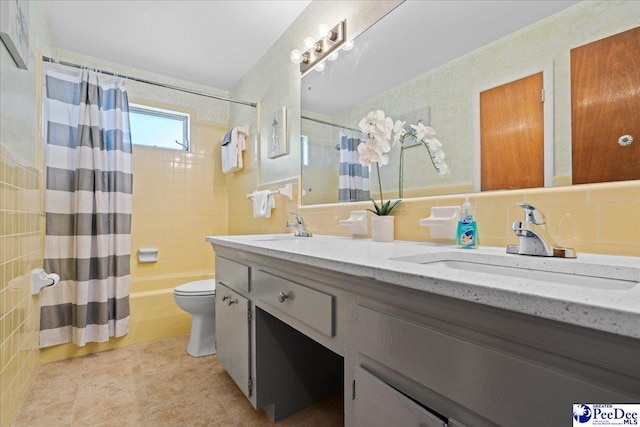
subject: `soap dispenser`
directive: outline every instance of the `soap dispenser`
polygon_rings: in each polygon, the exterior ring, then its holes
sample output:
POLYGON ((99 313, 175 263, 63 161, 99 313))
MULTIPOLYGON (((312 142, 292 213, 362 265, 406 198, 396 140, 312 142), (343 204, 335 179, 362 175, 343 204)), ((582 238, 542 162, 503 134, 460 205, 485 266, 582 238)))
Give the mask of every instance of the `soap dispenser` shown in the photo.
POLYGON ((478 247, 479 241, 476 222, 473 217, 468 195, 465 196, 465 201, 462 206, 462 214, 457 226, 456 239, 457 246, 461 248, 473 249, 478 247))

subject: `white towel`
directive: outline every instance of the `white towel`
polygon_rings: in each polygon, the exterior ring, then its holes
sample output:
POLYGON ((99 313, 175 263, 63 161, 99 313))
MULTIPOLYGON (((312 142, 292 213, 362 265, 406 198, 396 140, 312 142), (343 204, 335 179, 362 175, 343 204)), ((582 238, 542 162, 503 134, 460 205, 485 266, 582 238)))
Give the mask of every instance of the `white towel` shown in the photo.
POLYGON ((260 217, 269 218, 271 215, 271 211, 275 206, 275 200, 273 196, 270 191, 266 190, 262 191, 256 191, 252 194, 253 202, 253 215, 255 219, 260 217))
POLYGON ((248 131, 246 127, 235 127, 230 132, 230 142, 228 135, 225 135, 221 148, 222 168, 222 172, 226 174, 234 172, 243 169, 243 156, 242 152, 246 149, 246 136, 248 135, 248 131))

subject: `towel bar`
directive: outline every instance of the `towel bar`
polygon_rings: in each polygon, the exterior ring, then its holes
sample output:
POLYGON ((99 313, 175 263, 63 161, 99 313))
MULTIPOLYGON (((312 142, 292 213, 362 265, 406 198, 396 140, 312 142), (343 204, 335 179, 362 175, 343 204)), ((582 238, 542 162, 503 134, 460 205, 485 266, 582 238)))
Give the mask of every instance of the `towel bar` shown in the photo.
MULTIPOLYGON (((282 195, 286 196, 287 198, 291 200, 293 195, 293 187, 291 183, 290 183, 280 188, 279 189, 270 191, 270 194, 275 195, 279 194, 282 195)), ((253 193, 252 194, 248 194, 245 196, 249 199, 253 199, 253 193)))

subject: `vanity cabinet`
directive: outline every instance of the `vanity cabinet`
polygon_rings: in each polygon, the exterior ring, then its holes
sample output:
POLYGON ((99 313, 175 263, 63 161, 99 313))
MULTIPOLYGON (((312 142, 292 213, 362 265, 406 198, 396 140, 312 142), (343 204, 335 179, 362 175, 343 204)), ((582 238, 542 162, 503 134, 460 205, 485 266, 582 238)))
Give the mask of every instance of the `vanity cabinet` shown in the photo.
POLYGON ((340 393, 343 385, 343 361, 341 357, 315 340, 334 337, 334 296, 327 293, 284 278, 281 274, 273 274, 270 269, 237 253, 229 253, 224 256, 216 255, 216 342, 218 360, 255 408, 263 408, 270 418, 277 420, 282 419, 309 406, 322 398, 340 393), (236 256, 237 260, 229 259, 236 256))
MULTIPOLYGON (((474 313, 468 320, 461 310, 453 321, 460 324, 475 319, 476 324, 463 329, 453 323, 447 323, 423 314, 441 314, 427 309, 420 313, 411 313, 387 306, 372 308, 358 304, 356 311, 357 363, 355 382, 355 402, 359 397, 358 373, 362 366, 387 381, 388 387, 411 396, 427 409, 442 415, 448 421, 452 417, 474 426, 494 425, 511 426, 563 425, 574 403, 631 403, 640 396, 639 365, 632 357, 640 355, 638 343, 620 341, 612 337, 599 336, 579 337, 583 342, 576 346, 558 346, 557 342, 568 337, 567 330, 558 330, 558 324, 537 324, 533 318, 528 326, 525 319, 512 318, 506 313, 474 313), (603 358, 601 353, 590 351, 588 347, 605 345, 622 357, 603 358), (525 340, 507 336, 519 330, 525 340), (500 322, 513 322, 510 328, 505 328, 500 322)), ((365 376, 365 384, 371 383, 365 376)))
MULTIPOLYGON (((344 395, 345 426, 401 426, 406 425, 462 427, 507 426, 532 427, 570 424, 573 403, 632 403, 640 401, 640 340, 630 337, 389 283, 380 278, 357 276, 295 261, 266 252, 259 253, 214 245, 217 256, 217 316, 219 358, 226 358, 225 346, 237 347, 226 331, 241 328, 251 334, 243 336, 244 351, 250 359, 237 359, 244 366, 252 366, 254 389, 250 399, 255 408, 263 408, 272 419, 279 420, 334 392, 336 383, 344 395), (232 307, 248 306, 254 313, 249 328, 245 318, 227 316, 225 303, 220 299, 227 291, 240 302, 232 307), (227 288, 228 281, 242 282, 246 275, 246 292, 227 288)), ((233 362, 224 362, 223 366, 232 374, 233 362)), ((237 381, 242 389, 243 378, 237 381)))
POLYGON ((222 282, 217 282, 215 303, 216 315, 216 344, 218 360, 246 396, 250 397, 252 393, 250 355, 250 320, 248 313, 250 313, 250 301, 231 289, 222 282))

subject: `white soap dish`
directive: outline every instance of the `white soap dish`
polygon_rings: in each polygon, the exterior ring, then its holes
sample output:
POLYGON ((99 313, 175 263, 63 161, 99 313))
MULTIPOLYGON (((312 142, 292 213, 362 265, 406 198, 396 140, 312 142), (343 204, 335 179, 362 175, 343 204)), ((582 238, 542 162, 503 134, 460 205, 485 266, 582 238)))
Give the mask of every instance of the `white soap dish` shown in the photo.
POLYGON ((368 230, 367 211, 351 211, 348 219, 344 220, 339 220, 337 224, 344 226, 349 226, 351 235, 359 236, 363 236, 367 234, 368 230))
POLYGON ((432 238, 451 239, 455 239, 455 235, 460 215, 460 206, 447 206, 445 207, 432 207, 430 217, 421 219, 419 221, 419 225, 425 227, 430 227, 430 233, 432 238))

